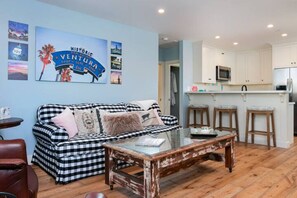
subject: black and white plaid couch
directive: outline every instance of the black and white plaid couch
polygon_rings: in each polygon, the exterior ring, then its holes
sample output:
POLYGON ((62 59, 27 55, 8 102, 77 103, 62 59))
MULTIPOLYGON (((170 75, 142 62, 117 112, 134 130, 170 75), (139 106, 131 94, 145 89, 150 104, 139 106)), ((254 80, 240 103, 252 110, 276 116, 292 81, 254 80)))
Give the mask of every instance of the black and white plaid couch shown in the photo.
POLYGON ((67 106, 72 110, 77 109, 82 110, 96 108, 113 112, 138 111, 142 109, 139 106, 127 103, 109 104, 88 103, 86 104, 62 105, 58 104, 48 104, 40 106, 37 111, 37 121, 33 128, 33 133, 36 138, 36 144, 31 162, 38 165, 48 173, 54 177, 57 183, 65 184, 75 180, 104 173, 105 164, 104 163, 104 149, 101 145, 105 142, 134 137, 144 135, 150 133, 158 133, 173 130, 179 128, 178 121, 176 117, 168 115, 162 115, 158 104, 154 104, 149 108, 153 109, 157 109, 165 125, 163 126, 153 126, 147 127, 142 131, 125 133, 117 136, 110 136, 104 133, 93 133, 82 136, 76 136, 70 139, 65 129, 57 126, 51 122, 51 118, 62 112, 67 106))

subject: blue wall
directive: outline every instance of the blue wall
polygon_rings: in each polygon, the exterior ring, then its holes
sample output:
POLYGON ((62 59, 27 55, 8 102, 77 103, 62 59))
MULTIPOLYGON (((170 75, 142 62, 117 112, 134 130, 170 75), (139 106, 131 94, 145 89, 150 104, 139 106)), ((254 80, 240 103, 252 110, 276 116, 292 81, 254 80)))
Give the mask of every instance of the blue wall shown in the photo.
POLYGON ((160 47, 159 50, 159 61, 168 61, 179 60, 180 56, 180 53, 179 46, 177 43, 177 45, 169 47, 160 47))
POLYGON ((24 118, 24 122, 20 126, 3 130, 0 131, 5 139, 22 138, 26 141, 28 155, 32 155, 35 143, 35 139, 32 133, 32 126, 34 125, 36 117, 36 110, 39 105, 49 103, 62 103, 67 104, 71 103, 100 102, 113 103, 118 102, 145 99, 157 99, 158 67, 158 34, 145 31, 132 27, 120 24, 67 10, 32 0, 1 0, 0 5, 0 68, 0 107, 5 106, 10 107, 12 116, 24 118), (35 26, 39 26, 109 40, 118 41, 123 43, 123 85, 99 84, 75 83, 41 82, 35 81, 35 26), (8 46, 8 42, 7 29, 9 20, 25 23, 29 25, 29 42, 28 81, 7 80, 8 46))

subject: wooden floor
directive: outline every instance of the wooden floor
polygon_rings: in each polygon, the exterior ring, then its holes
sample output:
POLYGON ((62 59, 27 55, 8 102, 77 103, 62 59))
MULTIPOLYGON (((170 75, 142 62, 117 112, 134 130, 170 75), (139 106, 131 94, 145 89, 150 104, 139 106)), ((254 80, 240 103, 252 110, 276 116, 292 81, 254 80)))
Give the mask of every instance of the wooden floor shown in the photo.
MULTIPOLYGON (((236 143, 236 162, 232 174, 227 170, 222 162, 207 161, 162 179, 160 184, 161 192, 161 197, 180 198, 213 197, 218 197, 222 198, 229 197, 250 197, 254 198, 261 197, 275 197, 279 198, 288 197, 297 198, 297 143, 289 149, 273 148, 268 151, 266 146, 250 145, 246 148, 243 143, 236 143)), ((84 179, 65 185, 56 185, 53 179, 37 166, 33 166, 39 178, 39 189, 38 198, 83 198, 87 192, 96 191, 103 192, 109 198, 123 198, 138 197, 122 187, 115 185, 114 190, 109 190, 108 186, 104 184, 104 176, 95 176, 84 179)), ((131 172, 136 168, 130 168, 131 172)), ((296 136, 294 141, 297 142, 296 136)))

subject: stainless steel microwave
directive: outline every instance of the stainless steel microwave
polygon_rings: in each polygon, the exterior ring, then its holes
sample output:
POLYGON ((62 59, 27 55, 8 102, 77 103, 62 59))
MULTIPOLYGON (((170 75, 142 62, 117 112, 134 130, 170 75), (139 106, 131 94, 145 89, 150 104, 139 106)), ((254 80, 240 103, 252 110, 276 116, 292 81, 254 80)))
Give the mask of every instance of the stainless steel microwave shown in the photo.
POLYGON ((231 68, 229 67, 221 66, 217 65, 219 66, 216 66, 216 80, 223 81, 227 81, 231 80, 231 68))

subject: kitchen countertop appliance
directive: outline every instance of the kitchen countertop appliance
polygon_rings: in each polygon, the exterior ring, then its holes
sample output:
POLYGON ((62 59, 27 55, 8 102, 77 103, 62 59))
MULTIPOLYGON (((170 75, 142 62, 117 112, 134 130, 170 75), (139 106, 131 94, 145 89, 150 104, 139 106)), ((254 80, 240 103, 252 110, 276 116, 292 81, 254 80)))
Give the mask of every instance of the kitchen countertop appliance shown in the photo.
POLYGON ((277 90, 283 90, 288 91, 290 92, 289 97, 289 101, 291 102, 295 102, 294 109, 294 135, 297 136, 297 90, 297 68, 278 68, 280 69, 275 69, 273 73, 273 85, 276 91, 277 90))
POLYGON ((227 81, 231 80, 231 68, 229 67, 217 65, 216 68, 216 80, 221 81, 227 81))

